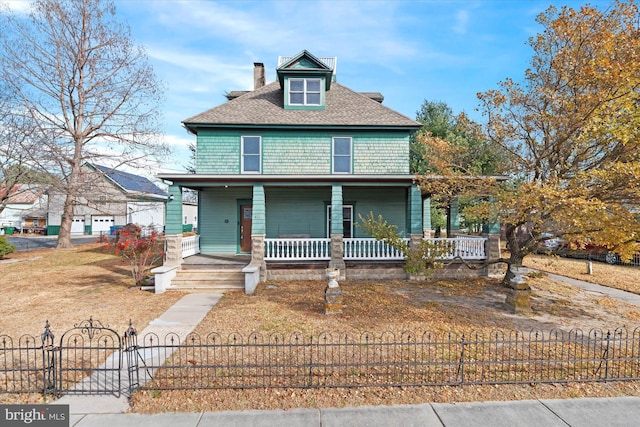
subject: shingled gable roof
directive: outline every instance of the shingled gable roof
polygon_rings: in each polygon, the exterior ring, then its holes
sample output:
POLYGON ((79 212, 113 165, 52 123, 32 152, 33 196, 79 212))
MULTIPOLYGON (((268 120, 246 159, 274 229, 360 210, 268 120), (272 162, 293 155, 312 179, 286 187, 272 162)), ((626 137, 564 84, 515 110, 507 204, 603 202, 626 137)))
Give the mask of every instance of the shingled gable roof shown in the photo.
POLYGON ((86 164, 92 167, 103 173, 105 177, 127 192, 134 193, 144 193, 151 195, 166 197, 167 193, 154 184, 147 178, 108 167, 94 164, 86 164))
POLYGON ((195 133, 199 127, 236 126, 245 125, 249 127, 267 126, 300 127, 355 127, 400 128, 419 129, 421 124, 393 110, 366 96, 334 82, 326 94, 324 110, 284 110, 284 96, 279 82, 274 82, 247 93, 209 110, 183 121, 186 128, 195 133))

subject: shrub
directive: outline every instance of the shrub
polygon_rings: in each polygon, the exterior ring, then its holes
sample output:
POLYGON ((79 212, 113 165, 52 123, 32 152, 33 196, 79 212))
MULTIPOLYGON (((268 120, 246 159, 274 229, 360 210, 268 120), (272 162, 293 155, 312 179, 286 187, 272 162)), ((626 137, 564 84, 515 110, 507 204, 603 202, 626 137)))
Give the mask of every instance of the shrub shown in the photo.
POLYGON ((386 244, 399 250, 403 253, 405 260, 405 271, 412 275, 417 275, 422 274, 427 278, 438 269, 443 267, 442 263, 437 261, 441 256, 447 253, 446 249, 441 248, 427 240, 422 240, 419 245, 413 247, 403 239, 397 230, 397 226, 389 224, 380 214, 376 219, 371 211, 367 217, 359 216, 360 221, 357 226, 364 228, 368 234, 378 240, 384 240, 386 244))
POLYGON ((163 253, 163 241, 158 233, 154 232, 147 236, 142 237, 140 227, 130 224, 123 228, 119 233, 117 241, 106 246, 110 249, 113 249, 116 255, 128 261, 131 268, 132 277, 136 286, 139 286, 143 284, 149 268, 156 264, 162 259, 163 253))
POLYGON ((0 236, 0 259, 3 259, 5 255, 9 254, 14 252, 16 248, 14 245, 10 244, 4 236, 0 236))

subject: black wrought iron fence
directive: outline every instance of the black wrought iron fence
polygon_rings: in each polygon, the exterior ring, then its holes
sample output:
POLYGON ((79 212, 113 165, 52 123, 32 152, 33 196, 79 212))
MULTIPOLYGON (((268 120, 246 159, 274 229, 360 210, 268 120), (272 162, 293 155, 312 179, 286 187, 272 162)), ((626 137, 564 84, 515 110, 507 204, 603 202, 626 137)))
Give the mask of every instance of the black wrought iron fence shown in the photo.
POLYGON ((584 333, 579 330, 523 333, 497 331, 489 333, 396 334, 391 332, 375 335, 366 333, 359 336, 325 333, 313 337, 296 333, 288 336, 252 334, 248 336, 211 334, 204 337, 192 333, 183 343, 177 343, 172 335, 162 340, 157 335, 147 335, 137 344, 142 378, 139 386, 144 389, 255 388, 387 386, 415 386, 609 381, 616 380, 635 380, 640 378, 640 330, 617 329, 613 332, 594 330, 584 333))
POLYGON ((183 341, 178 334, 138 336, 132 326, 121 337, 114 331, 90 319, 54 339, 47 326, 40 337, 24 336, 14 341, 10 336, 0 336, 0 393, 42 393, 58 395, 66 393, 111 393, 119 395, 121 390, 151 389, 310 388, 331 387, 410 386, 623 381, 640 379, 640 328, 635 329, 551 331, 502 331, 462 333, 364 333, 360 335, 328 333, 310 336, 299 333, 265 335, 254 333, 249 335, 212 333, 205 336, 191 333, 183 341))
POLYGON ((122 342, 118 333, 114 330, 91 318, 77 324, 56 339, 47 321, 44 331, 39 338, 28 335, 21 336, 16 342, 8 335, 0 335, 0 393, 38 393, 56 395, 63 394, 109 394, 120 395, 122 362, 121 352, 122 342))

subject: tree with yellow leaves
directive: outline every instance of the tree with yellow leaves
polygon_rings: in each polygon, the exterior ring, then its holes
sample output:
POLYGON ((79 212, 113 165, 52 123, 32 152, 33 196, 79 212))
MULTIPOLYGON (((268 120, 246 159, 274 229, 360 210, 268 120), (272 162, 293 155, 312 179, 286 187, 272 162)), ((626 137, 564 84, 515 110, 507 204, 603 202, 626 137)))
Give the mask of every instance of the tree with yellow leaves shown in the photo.
MULTIPOLYGON (((464 212, 468 216, 498 221, 504 225, 510 256, 501 260, 510 266, 520 266, 525 256, 537 250, 544 240, 559 236, 577 245, 586 242, 605 246, 627 258, 637 247, 635 242, 640 239, 640 51, 639 10, 634 1, 618 1, 604 11, 587 5, 579 9, 550 7, 536 19, 544 30, 528 41, 534 53, 522 83, 509 79, 499 83, 499 88, 478 94, 481 109, 486 119, 486 138, 508 155, 507 171, 513 179, 506 185, 492 187, 469 185, 466 189, 482 195, 487 200, 464 212)), ((443 168, 453 182, 461 182, 454 170, 443 168)), ((512 269, 508 269, 504 284, 509 284, 512 269)), ((442 149, 447 164, 446 153, 452 150, 442 149)))

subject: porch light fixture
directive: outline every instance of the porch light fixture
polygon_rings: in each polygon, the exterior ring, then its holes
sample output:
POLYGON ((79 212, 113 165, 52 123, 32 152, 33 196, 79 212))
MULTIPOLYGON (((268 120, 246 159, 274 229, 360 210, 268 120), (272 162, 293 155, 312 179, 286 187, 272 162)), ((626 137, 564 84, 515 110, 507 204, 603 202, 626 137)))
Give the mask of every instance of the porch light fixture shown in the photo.
POLYGON ((172 194, 170 195, 169 195, 168 199, 169 201, 173 201, 174 199, 174 195, 172 194))

